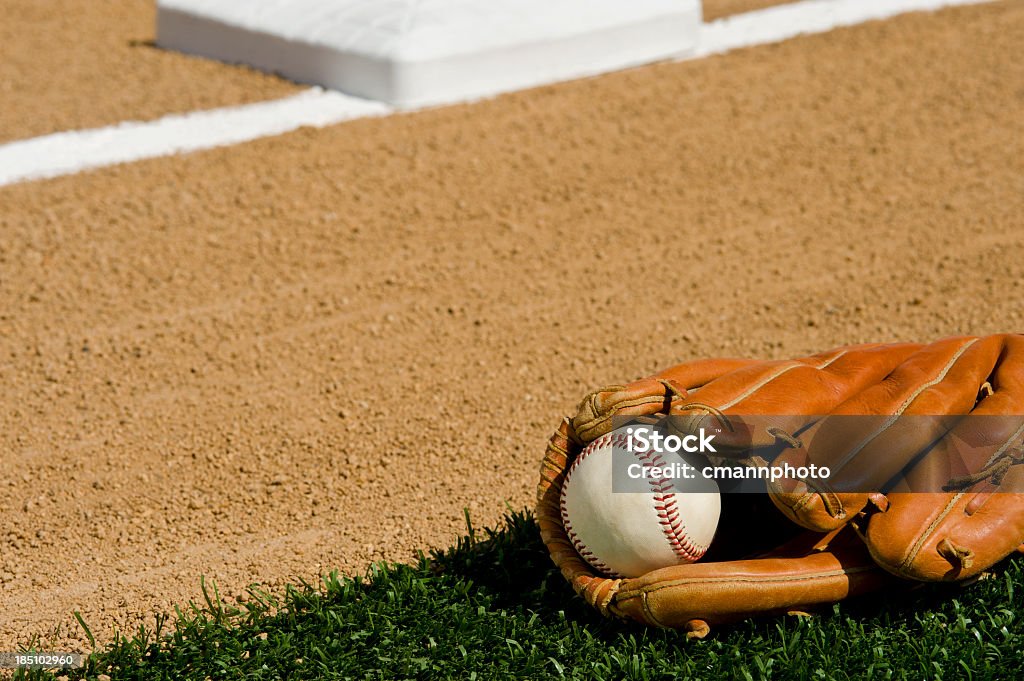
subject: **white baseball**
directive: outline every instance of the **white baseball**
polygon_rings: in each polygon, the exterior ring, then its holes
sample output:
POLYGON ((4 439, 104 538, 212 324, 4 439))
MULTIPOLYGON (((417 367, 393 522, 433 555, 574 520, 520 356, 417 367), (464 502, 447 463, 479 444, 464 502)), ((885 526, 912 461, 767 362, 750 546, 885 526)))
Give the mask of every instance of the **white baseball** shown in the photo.
MULTIPOLYGON (((717 483, 698 474, 692 479, 649 478, 650 493, 613 493, 613 447, 625 453, 628 436, 624 427, 597 438, 584 449, 569 468, 561 492, 561 516, 568 536, 579 554, 594 568, 612 577, 634 577, 662 567, 693 562, 702 557, 713 539, 720 517, 721 499, 717 483)), ((665 452, 629 453, 643 466, 667 467, 675 462, 688 464, 699 470, 703 462, 698 454, 665 452)))

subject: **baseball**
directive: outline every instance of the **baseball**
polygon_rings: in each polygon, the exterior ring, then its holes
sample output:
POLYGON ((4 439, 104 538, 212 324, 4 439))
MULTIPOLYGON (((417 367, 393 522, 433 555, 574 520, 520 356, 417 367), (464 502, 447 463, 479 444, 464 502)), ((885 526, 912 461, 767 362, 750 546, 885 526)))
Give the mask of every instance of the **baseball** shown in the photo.
POLYGON ((698 472, 704 464, 700 455, 683 451, 659 451, 655 448, 629 447, 631 428, 623 427, 597 438, 582 451, 569 468, 561 492, 561 516, 568 536, 579 554, 595 569, 609 576, 622 578, 639 576, 657 568, 694 562, 703 556, 715 534, 721 510, 720 492, 716 480, 703 478, 698 472), (613 449, 617 456, 634 458, 619 461, 620 468, 625 461, 632 474, 642 473, 644 492, 613 492, 613 449), (669 477, 684 469, 695 472, 690 476, 669 477))

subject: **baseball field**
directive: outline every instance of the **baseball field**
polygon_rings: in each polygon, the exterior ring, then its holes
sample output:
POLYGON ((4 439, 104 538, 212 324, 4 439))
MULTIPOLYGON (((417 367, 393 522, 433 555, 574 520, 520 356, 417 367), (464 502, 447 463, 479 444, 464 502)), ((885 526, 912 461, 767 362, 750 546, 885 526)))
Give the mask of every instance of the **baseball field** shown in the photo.
MULTIPOLYGON (((929 587, 882 601, 854 602, 813 619, 781 618, 729 627, 704 643, 603 621, 580 601, 550 563, 529 516, 546 439, 586 392, 702 356, 784 358, 860 342, 914 341, 1019 330, 1024 316, 1024 2, 1003 0, 896 17, 688 61, 666 62, 456 105, 303 129, 250 142, 0 187, 0 650, 108 650, 71 678, 495 678, 718 678, 997 678, 1021 669, 1024 632, 1016 602, 1024 583, 1019 560, 961 593, 929 587)), ((250 69, 164 51, 154 46, 154 5, 143 0, 0 0, 0 142, 285 97, 303 87, 250 69)), ((778 3, 753 0, 705 0, 706 21, 778 3)))

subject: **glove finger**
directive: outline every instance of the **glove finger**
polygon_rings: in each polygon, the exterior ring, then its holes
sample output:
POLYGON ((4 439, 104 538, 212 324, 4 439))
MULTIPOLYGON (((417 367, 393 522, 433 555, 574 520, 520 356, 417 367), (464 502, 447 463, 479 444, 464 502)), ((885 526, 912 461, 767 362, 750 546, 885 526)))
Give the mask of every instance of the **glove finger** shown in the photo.
POLYGON ((896 575, 927 581, 958 580, 974 576, 1016 550, 1024 539, 1024 468, 1020 453, 1024 431, 1024 337, 1010 337, 987 389, 976 409, 912 467, 895 492, 890 493, 888 510, 868 518, 865 540, 879 564, 896 575), (944 493, 927 493, 945 487, 951 491, 944 493))
MULTIPOLYGON (((936 491, 952 480, 958 478, 965 480, 993 465, 996 458, 1002 458, 1019 448, 1019 431, 1024 421, 1024 336, 1007 336, 997 365, 986 382, 982 384, 977 404, 968 417, 959 420, 946 436, 925 455, 908 469, 896 491, 936 491)), ((969 484, 960 487, 969 488, 969 484)))
MULTIPOLYGON (((616 416, 637 416, 669 411, 675 405, 677 409, 691 399, 720 411, 733 413, 795 415, 827 413, 849 395, 878 380, 920 345, 914 344, 870 344, 839 349, 797 360, 783 361, 765 361, 734 359, 701 360, 677 365, 652 376, 624 385, 609 386, 590 393, 581 402, 572 423, 576 434, 584 444, 612 430, 611 419, 616 416)), ((690 412, 703 414, 701 409, 690 412)))
POLYGON ((986 338, 955 338, 937 342, 921 350, 899 366, 882 382, 866 390, 839 406, 821 425, 804 450, 809 461, 831 468, 833 481, 840 481, 845 489, 880 490, 912 461, 954 425, 956 416, 970 413, 977 406, 980 388, 992 375, 1005 349, 1005 337, 994 336, 986 338), (953 415, 951 419, 903 419, 914 415, 953 415), (839 425, 830 428, 831 421, 839 425))
POLYGON ((878 382, 918 348, 920 344, 873 344, 845 347, 804 358, 784 361, 767 361, 730 372, 692 391, 689 395, 726 413, 757 415, 771 414, 794 415, 823 415, 829 413, 841 403, 868 386, 878 382))
MULTIPOLYGON (((881 567, 900 577, 924 581, 960 581, 977 575, 1016 550, 1024 538, 1024 494, 998 492, 990 488, 972 494, 914 493, 900 493, 889 495, 888 512, 871 515, 863 538, 873 558, 881 567)), ((1024 481, 1020 468, 1013 472, 1014 484, 1019 490, 1024 481)))
POLYGON ((831 469, 830 486, 838 491, 826 492, 808 481, 789 479, 775 482, 773 494, 779 508, 803 526, 819 531, 828 531, 840 526, 860 512, 877 493, 887 489, 909 465, 923 455, 953 427, 959 415, 967 414, 975 407, 981 386, 991 377, 1006 349, 1007 336, 994 336, 985 338, 953 338, 937 342, 922 349, 896 368, 884 381, 864 391, 841 405, 804 437, 806 448, 783 451, 777 463, 800 467, 809 463, 831 469), (952 415, 948 418, 904 418, 910 415, 952 415), (878 418, 849 418, 856 415, 873 415, 878 418))
POLYGON ((608 606, 611 612, 653 626, 687 629, 699 636, 707 632, 708 625, 724 624, 750 616, 806 610, 879 589, 896 581, 875 565, 863 544, 854 537, 839 538, 827 546, 811 547, 814 541, 822 538, 808 533, 775 552, 759 558, 717 563, 695 563, 664 568, 621 583, 608 606))
POLYGON ((777 432, 798 433, 819 417, 829 413, 852 396, 884 379, 892 370, 919 348, 920 344, 872 344, 846 347, 796 360, 765 362, 732 371, 689 393, 690 403, 677 403, 673 413, 691 416, 684 420, 681 415, 672 421, 679 430, 692 434, 711 426, 718 413, 739 415, 737 419, 727 419, 729 427, 717 436, 716 444, 734 452, 777 445, 777 432), (756 416, 756 426, 748 426, 741 418, 745 415, 756 416))

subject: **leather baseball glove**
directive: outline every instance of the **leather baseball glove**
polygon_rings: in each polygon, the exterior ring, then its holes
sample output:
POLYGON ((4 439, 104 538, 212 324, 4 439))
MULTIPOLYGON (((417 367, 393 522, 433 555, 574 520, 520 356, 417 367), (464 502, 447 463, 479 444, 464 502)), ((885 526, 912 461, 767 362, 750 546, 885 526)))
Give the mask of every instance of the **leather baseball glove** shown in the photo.
POLYGON ((584 397, 574 417, 566 418, 549 441, 541 469, 536 517, 551 558, 577 592, 604 615, 687 631, 688 637, 702 637, 715 625, 763 614, 805 611, 906 581, 962 582, 976 577, 1024 543, 1024 470, 1021 449, 1024 438, 1024 334, 981 337, 955 337, 928 344, 903 343, 850 346, 787 362, 722 359, 687 362, 633 383, 602 388, 584 397), (586 445, 611 430, 614 417, 670 415, 675 429, 691 433, 715 423, 723 433, 717 456, 748 466, 817 464, 833 471, 828 485, 791 476, 765 484, 765 494, 723 494, 723 514, 715 540, 702 562, 662 568, 632 579, 616 579, 599 574, 574 550, 561 521, 559 498, 567 467, 586 445), (850 436, 844 416, 873 416, 871 431, 850 436), (771 426, 743 427, 742 416, 766 417, 771 426), (914 421, 913 416, 941 417, 914 421))

